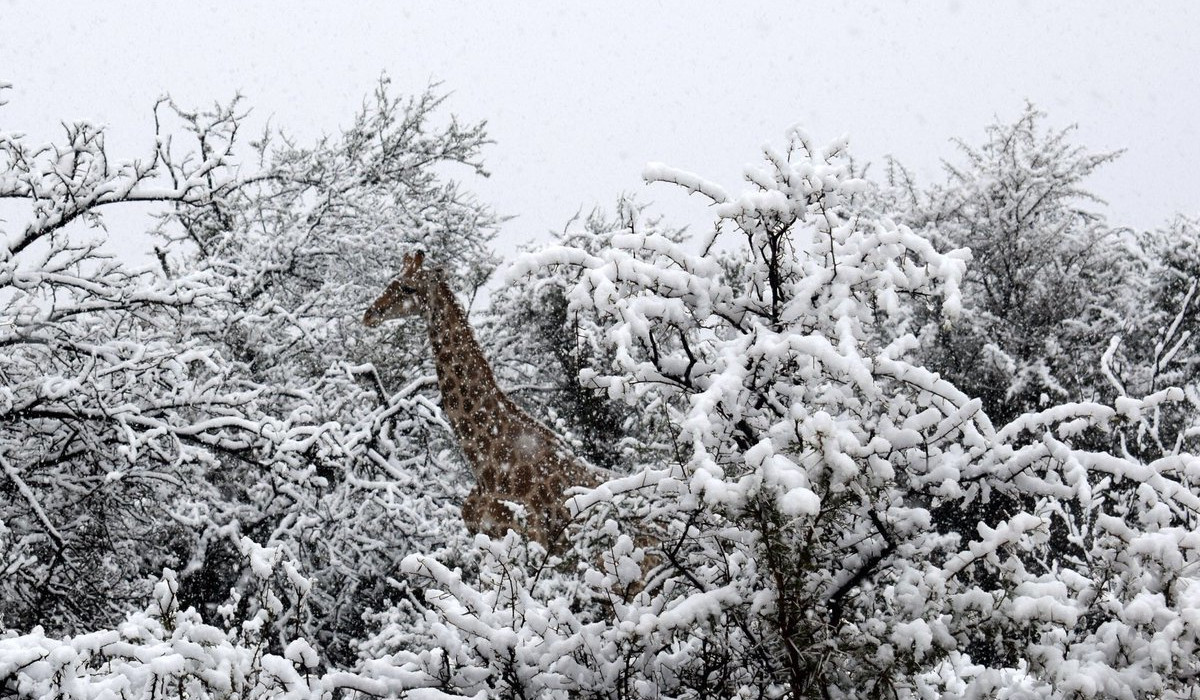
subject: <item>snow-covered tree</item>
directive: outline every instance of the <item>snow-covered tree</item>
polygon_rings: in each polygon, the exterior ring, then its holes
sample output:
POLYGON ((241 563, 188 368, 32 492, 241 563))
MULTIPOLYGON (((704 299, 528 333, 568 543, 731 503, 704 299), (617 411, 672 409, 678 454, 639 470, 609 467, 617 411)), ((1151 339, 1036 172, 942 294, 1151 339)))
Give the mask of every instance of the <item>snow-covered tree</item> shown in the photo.
MULTIPOLYGON (((494 367, 511 392, 570 440, 575 451, 597 466, 622 472, 664 446, 664 411, 635 411, 623 401, 612 400, 602 388, 579 376, 585 371, 612 360, 607 346, 597 342, 601 337, 595 315, 579 309, 570 309, 566 292, 579 282, 582 273, 569 267, 542 270, 539 275, 522 277, 493 292, 480 328, 485 345, 495 350, 494 367)), ((611 216, 598 209, 586 217, 575 216, 553 239, 558 244, 582 249, 596 254, 610 247, 614 236, 641 232, 643 227, 653 228, 660 235, 679 241, 682 232, 661 229, 659 222, 642 217, 644 206, 629 198, 620 198, 611 216)))
POLYGON ((464 493, 463 468, 439 409, 432 401, 433 371, 421 334, 407 324, 393 333, 367 332, 360 321, 366 305, 398 271, 403 254, 419 247, 459 278, 478 288, 494 264, 487 246, 495 231, 495 216, 449 177, 455 166, 468 174, 485 175, 479 153, 487 141, 483 124, 466 125, 438 114, 444 99, 431 89, 413 98, 396 97, 384 79, 348 128, 309 147, 269 133, 253 144, 262 174, 207 208, 175 208, 161 226, 170 270, 205 270, 224 279, 233 303, 188 329, 245 362, 253 380, 277 388, 271 409, 315 427, 304 447, 304 470, 278 474, 252 469, 238 476, 243 490, 210 514, 212 537, 180 575, 186 602, 215 609, 230 588, 247 580, 239 568, 220 565, 235 560, 236 534, 250 534, 259 544, 284 547, 318 583, 307 602, 311 618, 305 631, 323 653, 346 663, 354 657, 354 639, 363 633, 363 612, 383 607, 390 590, 386 582, 406 554, 450 546, 463 534, 455 507, 464 493))
POLYGON ((283 383, 297 372, 320 377, 333 361, 346 359, 348 349, 360 353, 362 307, 397 273, 403 254, 420 245, 474 292, 489 275, 494 261, 487 246, 495 233, 496 217, 446 174, 459 165, 469 174, 485 175, 479 152, 488 143, 483 123, 464 125, 452 116, 443 127, 437 114, 445 98, 431 89, 412 99, 395 96, 384 78, 348 128, 336 137, 326 137, 306 147, 281 134, 268 132, 252 143, 261 174, 207 207, 171 211, 162 229, 167 252, 179 255, 171 268, 212 270, 228 278, 238 311, 214 326, 224 344, 240 349, 256 374, 283 383))
POLYGON ((381 664, 419 670, 442 691, 505 697, 858 697, 876 694, 930 697, 1188 696, 1198 675, 1196 615, 1200 542, 1195 536, 1200 460, 1181 453, 1152 462, 1092 450, 1095 433, 1152 432, 1155 407, 1180 398, 1175 389, 1109 406, 1075 402, 1020 416, 997 430, 978 401, 914 361, 927 303, 956 322, 967 253, 944 253, 910 228, 867 216, 854 200, 866 186, 851 176, 843 142, 822 149, 794 130, 784 151, 767 150, 765 167, 746 171, 752 188, 737 197, 698 176, 655 165, 647 179, 674 183, 712 201, 723 224, 695 250, 649 230, 614 236, 602 251, 559 245, 523 258, 515 273, 570 267, 579 280, 568 292, 569 309, 597 318, 593 343, 610 351, 611 363, 582 374, 636 407, 666 406, 681 450, 681 459, 652 464, 575 498, 584 523, 559 568, 515 539, 476 543, 478 574, 446 567, 434 557, 411 555, 404 567, 426 590, 425 621, 415 636, 388 626, 367 648, 393 655, 381 664))
MULTIPOLYGON (((114 620, 148 592, 149 578, 186 553, 203 522, 217 475, 226 464, 286 462, 291 424, 266 415, 259 406, 271 389, 245 382, 231 362, 210 344, 177 333, 180 323, 212 313, 230 300, 224 285, 210 273, 182 274, 170 279, 113 258, 104 245, 102 212, 111 207, 170 202, 186 208, 205 207, 237 185, 227 151, 237 117, 230 108, 217 108, 192 135, 208 143, 206 154, 172 152, 163 133, 144 158, 122 162, 109 155, 103 130, 88 123, 68 124, 58 143, 37 144, 17 133, 0 134, 0 197, 11 202, 16 220, 7 221, 0 265, 0 298, 3 304, 0 367, 0 572, 0 614, 5 624, 26 627, 39 622, 56 628, 114 620)), ((161 126, 174 115, 169 104, 155 109, 161 126)))
POLYGON ((964 163, 946 165, 947 182, 920 191, 908 173, 894 163, 890 173, 893 199, 901 219, 943 248, 970 248, 973 258, 962 284, 964 314, 952 324, 935 324, 924 339, 923 362, 971 396, 979 397, 991 417, 1005 421, 1053 402, 1095 400, 1107 395, 1099 361, 1112 337, 1120 333, 1138 256, 1130 232, 1109 227, 1097 207, 1102 203, 1083 184, 1095 170, 1115 159, 1120 153, 1093 153, 1071 142, 1072 130, 1045 129, 1046 115, 1030 105, 1016 122, 988 126, 986 142, 977 147, 958 141, 964 163))
POLYGON ((1134 283, 1124 285, 1129 294, 1126 304, 1127 310, 1121 332, 1110 339, 1101 364, 1110 394, 1117 397, 1145 395, 1170 387, 1179 387, 1184 393, 1186 400, 1160 407, 1153 418, 1157 431, 1131 436, 1121 447, 1145 455, 1158 456, 1185 451, 1195 453, 1200 447, 1200 266, 1200 224, 1188 217, 1179 216, 1166 227, 1141 234, 1139 238, 1141 257, 1134 283))
POLYGON ((445 422, 431 397, 432 371, 412 333, 362 334, 361 311, 387 280, 407 246, 419 244, 461 275, 481 284, 492 263, 486 247, 496 218, 447 176, 448 165, 481 174, 482 125, 433 124, 441 99, 430 91, 410 100, 393 97, 384 82, 347 131, 305 149, 269 132, 248 153, 238 139, 246 119, 238 104, 191 112, 164 101, 155 109, 159 130, 148 158, 120 164, 107 153, 101 128, 70 124, 64 145, 36 146, 17 134, 0 140, 0 196, 25 203, 28 224, 8 233, 3 276, 5 354, 1 357, 6 428, 0 450, 0 585, 4 593, 0 621, 14 627, 77 630, 115 622, 143 600, 165 566, 177 570, 181 601, 210 617, 233 597, 248 606, 251 578, 241 554, 243 540, 282 550, 320 584, 307 595, 288 598, 269 638, 282 645, 285 625, 297 625, 325 658, 350 661, 365 611, 387 606, 388 583, 405 553, 449 548, 464 536, 456 507, 465 488, 445 422), (146 202, 159 206, 157 265, 140 268, 106 254, 101 209, 146 202))
MULTIPOLYGON (((901 212, 918 230, 884 217, 888 200, 854 173, 844 140, 823 148, 794 128, 782 150, 767 148, 738 195, 691 173, 651 164, 646 179, 682 187, 711 205, 719 225, 693 241, 627 204, 517 261, 492 317, 541 326, 546 337, 521 343, 497 321, 486 330, 515 382, 524 360, 552 356, 547 405, 578 440, 616 437, 588 406, 600 406, 636 439, 617 443, 609 482, 571 495, 578 523, 554 555, 517 534, 469 539, 460 523, 461 467, 435 400, 429 366, 408 323, 388 337, 361 334, 356 317, 391 271, 378 262, 416 242, 459 275, 481 281, 492 263, 485 246, 495 219, 446 178, 456 164, 478 173, 482 127, 432 126, 437 97, 395 100, 382 88, 346 133, 306 148, 269 135, 258 143, 256 166, 237 168, 238 106, 194 113, 161 103, 158 136, 147 160, 111 163, 99 129, 69 125, 64 145, 35 147, 16 134, 0 137, 0 195, 26 206, 25 225, 4 233, 0 374, 0 691, 26 697, 658 697, 1193 697, 1200 670, 1200 459, 1188 452, 1194 307, 1193 224, 1187 220, 1147 242, 1137 264, 1162 273, 1130 287, 1151 311, 1094 350, 1074 325, 1112 308, 1104 290, 1045 332, 1091 353, 1087 367, 1030 349, 1002 393, 977 398, 923 363, 930 333, 986 332, 971 314, 1004 314, 982 302, 1004 256, 946 246, 950 233, 992 211, 1016 225, 1030 196, 1036 221, 1055 223, 1085 280, 1110 279, 1084 259, 1110 239, 1100 222, 1070 205, 1089 160, 1054 136, 1039 142, 1065 173, 1022 146, 1010 152, 1046 168, 1028 180, 962 176, 960 205, 925 221, 901 212), (165 206, 157 268, 142 270, 106 257, 95 226, 103 206, 151 200, 165 206), (1078 385, 1113 400, 1054 403, 1078 385), (1027 197, 1004 203, 1010 185, 1027 197)), ((1045 293, 1036 275, 1002 277, 1027 313, 1045 293)), ((1038 227, 1013 253, 1059 240, 1038 227)))
POLYGON ((67 636, 50 635, 40 626, 25 634, 0 633, 0 687, 7 697, 40 699, 68 697, 80 700, 101 700, 114 697, 136 700, 165 698, 218 700, 230 697, 293 700, 362 694, 376 697, 399 692, 421 680, 394 668, 384 679, 324 668, 319 654, 306 639, 289 629, 283 645, 276 648, 271 635, 274 621, 288 610, 283 598, 310 590, 312 582, 299 573, 295 563, 282 549, 261 547, 245 537, 239 547, 239 558, 247 567, 251 581, 245 591, 256 600, 246 616, 238 617, 232 604, 219 611, 223 620, 206 619, 193 608, 183 607, 178 575, 167 568, 155 583, 144 610, 132 611, 115 628, 67 636))

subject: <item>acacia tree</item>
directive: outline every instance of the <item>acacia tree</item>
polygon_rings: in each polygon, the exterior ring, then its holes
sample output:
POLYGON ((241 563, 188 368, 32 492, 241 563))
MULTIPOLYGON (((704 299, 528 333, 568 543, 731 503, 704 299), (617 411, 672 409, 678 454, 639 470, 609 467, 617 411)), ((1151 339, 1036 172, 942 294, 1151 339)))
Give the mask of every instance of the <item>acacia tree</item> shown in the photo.
POLYGON ((245 362, 252 380, 278 388, 270 409, 318 427, 304 445, 304 471, 284 475, 252 470, 240 476, 242 491, 210 514, 212 536, 180 579, 185 602, 215 610, 229 590, 252 582, 237 564, 239 535, 248 534, 261 545, 284 548, 316 582, 303 604, 293 599, 291 615, 306 615, 301 629, 327 658, 348 664, 355 656, 354 641, 364 633, 363 612, 383 608, 392 592, 386 583, 406 553, 455 547, 464 533, 455 509, 465 491, 463 467, 432 393, 435 381, 423 334, 406 323, 392 333, 365 332, 361 313, 397 271, 404 254, 418 247, 457 277, 478 288, 495 264, 487 245, 495 233, 496 216, 447 175, 455 165, 471 175, 486 175, 479 154, 488 141, 483 126, 438 116, 444 98, 430 89, 412 99, 395 96, 383 79, 348 128, 309 147, 269 133, 254 144, 263 174, 207 208, 175 208, 161 226, 170 269, 206 271, 225 279, 233 303, 188 330, 245 362))
MULTIPOLYGON (((666 416, 646 433, 671 445, 631 452, 633 472, 573 498, 581 524, 560 558, 517 536, 469 541, 455 523, 421 538, 420 526, 454 519, 454 458, 438 449, 444 430, 425 369, 403 357, 391 375, 359 362, 370 350, 310 298, 333 268, 305 266, 339 239, 319 223, 353 201, 305 215, 323 190, 263 161, 263 175, 227 178, 236 113, 229 109, 204 114, 174 111, 197 142, 199 158, 179 158, 160 136, 152 165, 110 167, 94 148, 25 149, 11 136, 3 183, 33 203, 33 238, 6 261, 15 353, 4 357, 5 432, 0 584, 17 591, 45 585, 59 621, 118 617, 113 595, 76 586, 159 577, 150 606, 109 630, 50 639, 40 630, 0 633, 0 688, 25 695, 306 697, 354 691, 370 695, 545 697, 856 697, 880 692, 919 697, 1191 696, 1200 673, 1199 459, 1183 451, 1119 449, 1138 440, 1164 444, 1161 410, 1186 396, 1180 389, 1044 407, 994 427, 984 407, 916 359, 930 307, 951 325, 961 320, 965 251, 939 252, 932 240, 858 202, 870 187, 853 175, 844 142, 821 148, 798 130, 747 174, 749 188, 739 196, 690 173, 653 165, 646 176, 711 200, 721 225, 694 248, 659 226, 636 222, 592 240, 568 240, 523 258, 512 274, 534 273, 562 292, 582 346, 580 378, 643 416, 666 416), (105 204, 162 196, 187 205, 163 226, 182 233, 164 253, 166 276, 104 264, 71 226, 105 204), (78 567, 96 529, 111 537, 98 559, 135 567, 140 576, 82 578, 78 567), (359 647, 367 657, 352 673, 338 667, 354 648, 364 603, 380 628, 359 647), (322 353, 342 342, 355 364, 322 353), (238 219, 257 200, 268 215, 238 219)), ((1167 296, 1165 317, 1183 319, 1154 346, 1174 348, 1190 302, 1188 291, 1167 296)), ((30 603, 6 591, 5 624, 38 622, 30 603)), ((375 205, 373 180, 343 182, 375 205)), ((335 150, 300 162, 344 162, 335 150)), ((1116 350, 1095 371, 1120 367, 1116 350)), ((353 144, 391 143, 382 132, 353 144)))
MULTIPOLYGON (((170 279, 112 258, 103 245, 101 212, 110 207, 152 202, 191 208, 207 206, 239 185, 229 163, 237 116, 230 106, 189 122, 202 151, 173 152, 162 130, 147 158, 118 162, 107 152, 103 130, 84 122, 64 126, 63 141, 40 146, 15 133, 0 134, 0 198, 17 202, 26 220, 7 231, 0 274, 4 321, 0 328, 0 417, 5 425, 0 440, 0 612, 6 625, 68 628, 112 622, 143 596, 164 565, 183 562, 201 530, 216 481, 235 464, 289 462, 295 457, 288 443, 297 426, 261 410, 273 389, 246 380, 238 365, 210 344, 178 333, 179 326, 211 314, 231 301, 225 285, 211 273, 180 274, 170 279)), ((167 102, 155 107, 160 129, 179 113, 167 102)))
POLYGON ((1096 169, 1114 160, 1120 153, 1093 153, 1071 142, 1072 129, 1050 130, 1044 127, 1046 115, 1030 105, 1015 123, 989 125, 985 142, 977 147, 958 141, 963 164, 947 164, 947 182, 920 190, 902 167, 892 163, 890 202, 901 219, 945 248, 970 248, 973 257, 963 282, 964 315, 952 324, 935 323, 924 338, 923 361, 971 396, 979 397, 993 419, 1003 422, 1052 402, 1095 400, 1109 396, 1099 360, 1112 337, 1120 333, 1138 271, 1135 246, 1129 231, 1110 228, 1095 207, 1101 203, 1083 183, 1096 169))
POLYGON ((473 175, 486 176, 479 154, 488 142, 483 123, 463 124, 451 115, 443 126, 437 114, 445 98, 431 88, 415 98, 395 96, 384 78, 351 123, 337 137, 324 137, 311 146, 301 146, 283 134, 268 132, 252 144, 262 173, 206 208, 179 208, 169 213, 162 229, 166 251, 179 257, 173 265, 186 270, 208 269, 227 278, 236 301, 235 314, 202 331, 224 334, 219 341, 242 352, 256 375, 281 383, 299 371, 310 377, 321 376, 334 361, 342 360, 362 336, 359 320, 363 305, 398 271, 403 254, 420 245, 474 292, 490 274, 494 261, 487 245, 495 234, 496 216, 445 173, 454 165, 473 175))
MULTIPOLYGON (((663 411, 638 412, 622 401, 612 399, 590 376, 593 367, 607 365, 612 358, 608 347, 598 342, 597 318, 585 310, 570 308, 567 292, 581 281, 580 271, 561 266, 517 279, 494 291, 480 329, 485 345, 494 349, 493 365, 500 380, 536 414, 550 420, 558 433, 567 437, 578 454, 597 466, 623 473, 632 465, 647 460, 673 442, 663 430, 663 411)), ((611 215, 597 209, 585 218, 575 217, 553 238, 556 244, 598 253, 611 246, 614 237, 654 230, 655 234, 679 242, 683 232, 662 227, 661 222, 643 217, 644 206, 631 199, 622 197, 611 215)))
POLYGON ((404 566, 426 591, 425 621, 416 635, 398 622, 367 648, 394 655, 363 670, 383 676, 396 664, 445 692, 499 696, 860 697, 864 694, 1057 697, 1131 692, 1184 698, 1196 680, 1197 631, 1184 623, 1193 614, 1200 546, 1195 537, 1200 461, 1183 453, 1144 463, 1129 454, 1092 451, 1096 433, 1153 432, 1155 407, 1180 398, 1175 389, 1109 406, 1077 402, 1023 415, 997 430, 978 401, 913 361, 927 303, 956 318, 966 252, 943 253, 914 231, 868 215, 855 201, 867 186, 851 176, 844 143, 822 148, 792 131, 786 151, 767 150, 765 167, 748 171, 751 188, 738 197, 692 174, 654 165, 646 175, 708 198, 739 245, 719 254, 713 236, 700 242, 701 255, 649 230, 614 236, 602 251, 560 245, 527 256, 515 273, 566 267, 579 277, 567 295, 571 308, 596 318, 592 341, 610 351, 611 365, 592 368, 594 381, 640 408, 665 404, 682 450, 680 461, 652 464, 575 499, 585 521, 568 559, 580 576, 561 575, 517 539, 477 544, 479 576, 451 569, 429 556, 410 556, 404 566), (945 512, 969 513, 974 522, 939 518, 945 512))
POLYGON ((1105 353, 1102 366, 1112 394, 1119 397, 1144 395, 1174 386, 1184 391, 1185 401, 1162 407, 1154 416, 1158 431, 1137 436, 1122 447, 1147 455, 1163 455, 1182 452, 1196 452, 1200 446, 1200 350, 1200 225, 1192 218, 1179 216, 1163 229, 1143 233, 1139 238, 1142 269, 1130 298, 1129 311, 1121 334, 1111 339, 1105 353))
POLYGON ((392 97, 383 82, 347 131, 306 149, 268 132, 256 144, 257 166, 241 167, 243 114, 237 103, 207 111, 186 111, 165 100, 155 110, 159 131, 149 160, 111 163, 100 130, 85 124, 67 126, 67 145, 32 147, 15 134, 4 139, 2 196, 31 202, 29 226, 8 238, 5 379, 4 494, 0 549, 5 625, 81 629, 114 622, 143 599, 166 565, 178 570, 179 601, 212 617, 221 609, 252 617, 262 609, 243 552, 247 542, 279 549, 318 584, 307 588, 285 587, 266 634, 280 650, 287 635, 305 634, 326 660, 352 661, 366 610, 384 608, 400 558, 412 551, 454 550, 465 535, 455 509, 464 488, 446 424, 430 396, 432 369, 413 333, 363 336, 359 320, 367 300, 381 288, 407 246, 420 245, 461 275, 481 283, 489 268, 494 216, 443 174, 450 163, 482 174, 478 151, 487 141, 481 125, 430 124, 442 100, 431 92, 409 100, 392 97), (101 207, 143 201, 166 207, 157 227, 159 269, 132 269, 128 262, 106 257, 98 226, 101 207))

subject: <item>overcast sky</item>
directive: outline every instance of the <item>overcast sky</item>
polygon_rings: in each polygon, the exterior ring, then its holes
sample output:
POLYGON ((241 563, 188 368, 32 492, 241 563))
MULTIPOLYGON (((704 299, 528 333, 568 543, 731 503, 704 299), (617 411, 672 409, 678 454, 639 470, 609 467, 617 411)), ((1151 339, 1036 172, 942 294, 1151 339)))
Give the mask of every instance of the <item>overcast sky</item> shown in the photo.
POLYGON ((992 119, 1014 120, 1028 98, 1048 112, 1054 125, 1079 124, 1078 141, 1093 150, 1129 149, 1091 182, 1094 190, 1109 201, 1112 223, 1153 228, 1177 212, 1200 214, 1200 14, 1195 3, 1057 2, 659 3, 655 2, 551 3, 114 2, 52 3, 0 1, 0 79, 14 84, 0 113, 0 129, 49 138, 61 120, 85 119, 110 125, 110 145, 128 157, 144 155, 151 140, 151 105, 166 92, 185 105, 201 106, 242 92, 255 115, 307 139, 345 125, 383 72, 400 92, 418 92, 434 80, 453 93, 448 107, 465 120, 487 119, 494 144, 485 155, 492 179, 468 184, 501 214, 512 215, 497 246, 502 254, 562 226, 577 209, 610 204, 624 191, 657 203, 675 221, 708 221, 699 199, 688 202, 665 186, 646 187, 639 178, 647 160, 689 169, 736 190, 744 164, 757 161, 762 143, 781 143, 785 128, 798 122, 822 142, 847 133, 857 158, 877 163, 891 153, 926 179, 937 176, 940 159, 954 156, 950 137, 977 142, 992 119))

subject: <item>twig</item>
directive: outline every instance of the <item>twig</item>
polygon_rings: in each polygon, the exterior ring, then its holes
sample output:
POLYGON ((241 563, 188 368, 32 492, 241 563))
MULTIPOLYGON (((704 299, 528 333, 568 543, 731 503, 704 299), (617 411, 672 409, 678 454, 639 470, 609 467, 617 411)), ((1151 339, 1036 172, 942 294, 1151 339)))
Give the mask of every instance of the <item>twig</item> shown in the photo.
POLYGON ((886 546, 882 550, 872 557, 848 580, 839 587, 830 597, 829 602, 831 627, 836 629, 840 623, 843 613, 843 604, 845 596, 856 586, 860 583, 886 558, 896 549, 896 543, 876 512, 872 510, 869 514, 870 519, 886 542, 886 546))
POLYGON ((0 465, 5 473, 28 503, 35 514, 42 523, 46 529, 46 533, 55 543, 57 552, 61 552, 65 547, 64 539, 51 522, 40 504, 31 488, 26 484, 17 471, 6 458, 0 455, 0 465))

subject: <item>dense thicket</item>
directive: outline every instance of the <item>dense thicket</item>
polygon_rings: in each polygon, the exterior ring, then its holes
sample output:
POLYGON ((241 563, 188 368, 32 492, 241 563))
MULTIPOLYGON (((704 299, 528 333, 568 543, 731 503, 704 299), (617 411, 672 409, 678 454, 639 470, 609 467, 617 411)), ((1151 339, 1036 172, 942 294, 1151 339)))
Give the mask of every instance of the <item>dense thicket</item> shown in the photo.
POLYGON ((107 153, 102 131, 85 124, 68 126, 63 143, 35 146, 15 134, 3 138, 1 196, 29 203, 27 224, 8 233, 5 267, 4 414, 0 563, 4 623, 19 630, 38 625, 60 632, 114 625, 143 601, 166 567, 177 570, 180 601, 211 618, 222 605, 252 615, 255 605, 243 555, 248 542, 279 547, 317 584, 303 593, 293 590, 273 630, 302 629, 330 659, 351 662, 365 611, 385 605, 390 577, 404 554, 447 546, 463 535, 454 506, 466 487, 439 411, 431 400, 432 369, 414 333, 366 336, 358 320, 367 301, 389 278, 405 248, 419 242, 459 276, 478 285, 494 263, 487 249, 495 217, 445 176, 450 165, 483 174, 478 155, 486 140, 482 125, 431 124, 442 99, 431 91, 409 100, 391 96, 384 82, 345 131, 306 148, 270 133, 251 145, 237 140, 245 116, 235 104, 192 113, 165 101, 155 109, 160 130, 149 157, 124 163, 107 153), (149 201, 163 207, 154 229, 158 265, 137 268, 105 253, 102 211, 149 201))
POLYGON ((796 129, 748 170, 740 193, 664 165, 647 166, 646 179, 695 193, 719 218, 714 230, 690 234, 653 217, 631 200, 571 224, 550 244, 517 255, 477 326, 503 385, 614 479, 577 497, 579 527, 555 557, 519 536, 468 538, 457 513, 470 481, 440 409, 419 319, 367 332, 357 319, 409 249, 419 246, 471 297, 499 261, 489 246, 497 219, 450 176, 483 174, 484 127, 443 116, 436 93, 397 99, 383 83, 344 132, 305 147, 275 133, 243 145, 238 104, 197 113, 160 103, 153 149, 141 161, 117 162, 95 126, 69 125, 60 144, 36 146, 17 134, 0 135, 0 197, 20 203, 20 223, 5 222, 0 346, 0 689, 28 697, 317 697, 352 692, 370 695, 537 697, 1190 697, 1197 682, 1200 605, 1200 428, 1200 225, 1185 216, 1147 233, 1110 227, 1084 180, 1116 156, 1086 152, 1033 108, 969 146, 941 183, 923 187, 897 166, 886 183, 870 184, 852 168, 846 142, 823 146, 796 129), (141 201, 158 205, 156 264, 144 268, 105 256, 102 210, 141 201))

